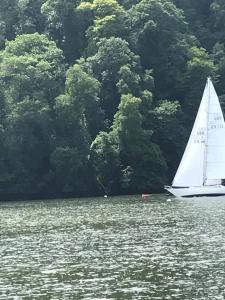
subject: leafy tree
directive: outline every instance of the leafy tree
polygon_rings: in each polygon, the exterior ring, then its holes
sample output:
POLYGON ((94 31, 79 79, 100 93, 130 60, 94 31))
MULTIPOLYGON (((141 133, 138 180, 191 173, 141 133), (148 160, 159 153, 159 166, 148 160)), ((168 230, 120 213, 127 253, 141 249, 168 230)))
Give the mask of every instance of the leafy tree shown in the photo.
POLYGON ((132 70, 130 65, 125 65, 121 67, 119 71, 120 78, 117 84, 116 85, 120 94, 126 94, 130 93, 138 96, 139 94, 141 82, 141 76, 132 70))
POLYGON ((102 191, 106 194, 114 194, 114 193, 118 194, 120 191, 120 179, 121 175, 119 150, 116 143, 113 139, 112 135, 105 132, 100 132, 93 142, 91 146, 91 161, 94 167, 95 172, 97 181, 101 191, 102 191))
POLYGON ((135 5, 140 1, 138 0, 118 0, 118 3, 124 7, 125 9, 129 9, 130 8, 134 5, 135 5))
POLYGON ((213 62, 210 58, 207 52, 202 48, 193 47, 189 51, 189 59, 187 63, 186 71, 183 74, 181 81, 181 85, 183 92, 181 89, 181 94, 185 94, 181 102, 182 103, 182 107, 186 121, 186 125, 190 128, 193 124, 194 118, 197 112, 202 95, 203 90, 208 76, 215 77, 216 68, 213 62))
POLYGON ((7 43, 5 49, 1 54, 1 77, 5 83, 7 92, 6 91, 5 96, 9 101, 20 102, 24 97, 28 96, 36 98, 42 98, 49 103, 50 106, 53 110, 54 103, 54 99, 59 93, 61 91, 64 78, 64 73, 65 71, 63 61, 62 51, 56 47, 55 43, 50 41, 44 36, 44 35, 34 34, 30 34, 18 36, 15 40, 7 43))
POLYGON ((94 163, 98 181, 106 193, 113 192, 121 192, 126 193, 143 192, 151 190, 159 190, 166 181, 166 163, 162 156, 161 150, 156 144, 152 142, 152 130, 143 129, 143 117, 140 110, 141 99, 135 97, 130 94, 122 96, 118 111, 115 115, 114 121, 110 133, 101 132, 96 138, 91 147, 91 156, 94 163))
POLYGON ((160 189, 166 180, 166 172, 167 166, 160 149, 156 144, 152 142, 152 131, 150 130, 143 129, 143 117, 140 111, 141 99, 135 97, 130 94, 122 96, 118 111, 115 116, 112 128, 112 134, 117 142, 119 147, 123 173, 122 186, 126 192, 141 192, 160 189))
POLYGON ((181 10, 180 10, 169 1, 163 0, 142 0, 131 8, 129 13, 131 25, 132 24, 130 40, 133 46, 141 57, 141 62, 145 69, 154 69, 155 88, 155 92, 157 99, 161 99, 177 96, 173 92, 176 85, 186 65, 187 55, 188 50, 194 42, 194 38, 187 33, 187 25, 181 10))
POLYGON ((152 121, 152 127, 154 131, 152 139, 161 149, 164 157, 168 166, 168 172, 169 182, 171 182, 177 168, 187 142, 188 134, 183 121, 184 117, 182 112, 181 107, 178 101, 173 101, 163 100, 151 111, 152 121))
POLYGON ((216 69, 217 72, 216 73, 219 80, 218 79, 216 87, 219 95, 224 95, 225 93, 225 48, 224 43, 221 43, 219 42, 215 44, 212 51, 211 58, 213 59, 216 69))
POLYGON ((75 9, 75 6, 79 4, 79 1, 71 0, 48 0, 43 3, 41 8, 41 12, 46 18, 46 32, 57 44, 63 51, 65 56, 68 63, 74 63, 74 60, 79 58, 83 50, 85 42, 84 37, 85 26, 83 21, 75 9))
POLYGON ((183 0, 173 0, 176 6, 182 9, 183 11, 191 31, 197 38, 201 46, 209 50, 211 49, 215 42, 215 37, 213 33, 214 21, 214 17, 212 13, 212 6, 213 0, 198 0, 200 1, 191 0, 187 1, 183 0))
POLYGON ((102 103, 101 104, 106 116, 111 122, 116 111, 120 100, 120 96, 117 88, 117 84, 119 82, 123 66, 130 66, 128 67, 131 71, 138 69, 139 65, 139 59, 129 48, 128 43, 120 38, 112 37, 108 39, 104 38, 98 42, 98 50, 95 55, 87 58, 87 62, 91 67, 97 79, 102 83, 101 96, 102 103))
POLYGON ((31 0, 1 0, 0 3, 1 10, 0 15, 0 48, 3 48, 6 40, 12 40, 19 34, 33 33, 37 32, 42 33, 45 29, 45 23, 44 18, 41 12, 41 6, 44 0, 39 0, 35 1, 31 0))
POLYGON ((78 64, 76 64, 72 67, 71 67, 67 73, 67 81, 66 90, 72 99, 73 102, 76 102, 76 105, 79 106, 80 114, 84 114, 87 124, 87 129, 93 139, 103 126, 103 113, 100 107, 100 101, 99 97, 100 89, 100 84, 98 80, 94 78, 92 74, 87 71, 78 64))
POLYGON ((213 28, 214 26, 213 31, 214 37, 213 41, 218 41, 221 43, 225 43, 225 35, 222 29, 220 28, 224 28, 225 23, 224 19, 225 15, 225 5, 224 1, 218 0, 213 0, 215 1, 210 1, 210 7, 213 14, 213 28))
POLYGON ((88 55, 92 55, 97 49, 97 44, 101 38, 119 37, 124 38, 127 36, 127 16, 126 12, 120 4, 115 0, 94 0, 93 3, 89 2, 81 2, 77 9, 85 15, 88 16, 92 15, 92 24, 90 20, 88 30, 87 28, 88 46, 87 51, 88 55))
POLYGON ((78 195, 86 194, 91 190, 96 188, 91 186, 95 183, 93 170, 89 161, 89 152, 91 137, 95 137, 101 125, 101 111, 98 104, 99 100, 98 96, 100 84, 77 63, 67 71, 67 75, 65 94, 58 96, 56 103, 56 132, 55 149, 51 155, 52 185, 57 186, 58 190, 64 193, 72 193, 78 195))
POLYGON ((54 42, 49 41, 44 35, 34 34, 18 36, 15 41, 7 42, 5 50, 0 53, 0 75, 4 89, 2 96, 4 102, 5 110, 3 121, 4 135, 4 143, 7 150, 5 158, 5 162, 8 168, 8 173, 7 177, 10 181, 10 192, 14 193, 18 192, 23 193, 37 193, 45 189, 43 181, 45 176, 49 170, 49 157, 51 150, 53 131, 54 99, 61 89, 64 75, 64 68, 62 51, 57 48, 54 42))
POLYGON ((6 40, 10 40, 14 38, 15 36, 15 26, 18 20, 18 10, 17 6, 18 0, 0 0, 0 8, 1 6, 0 15, 0 49, 4 47, 5 43, 6 40))
POLYGON ((34 33, 37 32, 42 33, 45 29, 45 19, 41 12, 41 7, 45 0, 21 0, 17 1, 18 8, 17 6, 18 13, 18 21, 15 26, 17 35, 20 34, 34 33))

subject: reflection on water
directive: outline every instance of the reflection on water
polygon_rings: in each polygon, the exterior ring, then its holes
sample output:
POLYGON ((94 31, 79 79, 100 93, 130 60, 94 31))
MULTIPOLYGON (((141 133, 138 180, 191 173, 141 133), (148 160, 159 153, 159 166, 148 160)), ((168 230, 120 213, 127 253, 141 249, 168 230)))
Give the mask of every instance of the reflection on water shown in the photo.
POLYGON ((166 196, 153 196, 143 200, 138 196, 89 199, 62 200, 43 202, 1 202, 0 207, 0 299, 136 299, 224 299, 225 273, 225 198, 209 199, 176 200, 168 201, 166 196))

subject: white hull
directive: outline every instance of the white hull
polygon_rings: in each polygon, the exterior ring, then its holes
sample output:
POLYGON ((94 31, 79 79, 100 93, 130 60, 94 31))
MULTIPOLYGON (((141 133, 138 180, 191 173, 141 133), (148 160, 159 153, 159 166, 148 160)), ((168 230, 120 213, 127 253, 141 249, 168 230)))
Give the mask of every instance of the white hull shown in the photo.
POLYGON ((178 198, 187 197, 191 197, 210 196, 221 196, 225 195, 225 186, 221 185, 217 185, 213 186, 209 186, 191 187, 186 187, 176 188, 168 186, 165 187, 165 189, 178 198))

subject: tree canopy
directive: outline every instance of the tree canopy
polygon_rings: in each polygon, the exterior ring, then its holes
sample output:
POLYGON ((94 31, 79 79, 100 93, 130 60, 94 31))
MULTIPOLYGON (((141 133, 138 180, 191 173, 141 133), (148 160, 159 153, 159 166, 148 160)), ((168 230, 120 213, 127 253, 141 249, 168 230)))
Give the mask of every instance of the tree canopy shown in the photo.
POLYGON ((211 75, 221 99, 222 108, 225 108, 225 38, 224 27, 225 5, 222 0, 92 0, 0 0, 0 139, 1 143, 0 156, 0 197, 16 198, 76 196, 129 193, 154 192, 161 191, 164 184, 168 184, 173 177, 183 151, 199 105, 206 78, 211 75))

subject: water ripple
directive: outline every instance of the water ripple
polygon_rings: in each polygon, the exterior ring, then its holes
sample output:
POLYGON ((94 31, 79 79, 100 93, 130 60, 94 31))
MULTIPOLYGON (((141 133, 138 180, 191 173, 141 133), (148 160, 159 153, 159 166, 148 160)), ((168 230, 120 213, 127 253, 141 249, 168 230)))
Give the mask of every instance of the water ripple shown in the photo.
POLYGON ((172 200, 168 203, 166 196, 161 196, 153 196, 148 200, 143 201, 138 197, 118 197, 103 199, 82 199, 70 200, 18 202, 0 204, 0 257, 1 261, 0 276, 0 299, 84 299, 88 300, 103 299, 169 299, 225 299, 225 199, 196 199, 185 201, 172 200))

